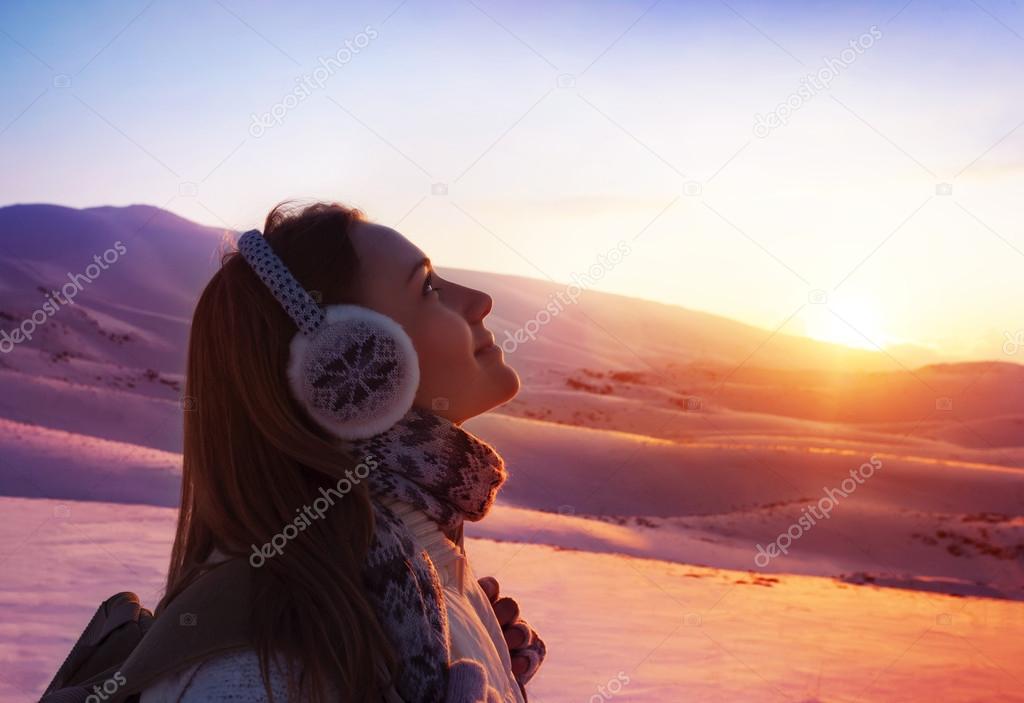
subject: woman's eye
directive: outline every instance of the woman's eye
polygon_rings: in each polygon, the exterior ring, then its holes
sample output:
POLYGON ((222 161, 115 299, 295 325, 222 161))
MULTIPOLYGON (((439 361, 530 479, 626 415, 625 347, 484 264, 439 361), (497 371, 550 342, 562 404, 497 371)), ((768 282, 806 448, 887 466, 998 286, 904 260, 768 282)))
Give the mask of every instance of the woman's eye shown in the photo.
POLYGON ((426 278, 424 282, 423 292, 424 296, 431 292, 436 292, 440 289, 435 288, 433 284, 433 279, 432 274, 428 273, 426 278))

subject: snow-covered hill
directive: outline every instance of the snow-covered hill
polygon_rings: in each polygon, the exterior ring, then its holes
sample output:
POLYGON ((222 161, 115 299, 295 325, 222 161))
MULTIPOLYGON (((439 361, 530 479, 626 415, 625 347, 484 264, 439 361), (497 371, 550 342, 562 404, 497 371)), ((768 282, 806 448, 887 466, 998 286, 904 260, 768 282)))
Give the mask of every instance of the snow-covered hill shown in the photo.
MULTIPOLYGON (((529 328, 529 339, 505 354, 524 380, 519 397, 466 426, 502 451, 511 475, 492 514, 467 528, 477 571, 496 574, 523 602, 528 617, 544 632, 552 652, 532 701, 599 700, 624 673, 623 700, 1019 700, 1020 646, 1024 615, 1024 366, 1004 363, 940 364, 907 371, 887 356, 770 332, 679 307, 588 291, 542 325, 538 314, 566 287, 547 281, 444 268, 442 274, 491 293, 495 305, 488 322, 499 343, 529 328), (856 468, 874 459, 880 468, 769 563, 757 564, 758 547, 777 541, 856 468)), ((0 572, 0 700, 23 700, 38 693, 98 601, 124 587, 138 591, 146 603, 156 600, 167 557, 179 487, 185 349, 192 306, 233 234, 197 225, 150 206, 77 210, 49 205, 0 207, 0 335, 22 324, 57 289, 119 243, 124 253, 36 326, 31 339, 0 352, 0 572)))

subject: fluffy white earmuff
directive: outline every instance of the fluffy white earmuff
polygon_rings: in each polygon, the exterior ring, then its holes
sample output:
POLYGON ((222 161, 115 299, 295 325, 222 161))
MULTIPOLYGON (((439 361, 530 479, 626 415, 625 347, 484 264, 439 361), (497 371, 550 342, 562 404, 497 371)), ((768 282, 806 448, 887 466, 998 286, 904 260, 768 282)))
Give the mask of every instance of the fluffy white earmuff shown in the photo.
POLYGON ((399 324, 387 316, 361 306, 351 305, 333 305, 326 308, 324 320, 313 335, 296 334, 291 343, 288 377, 295 396, 304 400, 308 411, 321 425, 343 439, 361 439, 386 431, 410 410, 419 382, 418 360, 411 340, 399 324))
POLYGON ((238 250, 298 326, 299 331, 291 342, 287 378, 294 396, 320 426, 343 440, 364 439, 389 429, 411 409, 420 380, 418 359, 412 342, 405 330, 394 319, 365 307, 354 305, 332 305, 322 309, 291 274, 258 230, 249 230, 238 239, 238 250))

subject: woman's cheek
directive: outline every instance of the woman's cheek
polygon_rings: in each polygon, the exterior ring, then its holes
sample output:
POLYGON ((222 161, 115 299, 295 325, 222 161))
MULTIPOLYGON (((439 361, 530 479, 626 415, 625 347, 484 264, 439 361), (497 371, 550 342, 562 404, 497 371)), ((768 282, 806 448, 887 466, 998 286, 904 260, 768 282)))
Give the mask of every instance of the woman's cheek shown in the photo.
POLYGON ((420 359, 421 370, 428 385, 436 389, 451 393, 457 392, 460 385, 472 371, 474 359, 471 352, 471 343, 460 330, 439 324, 428 327, 416 346, 420 359))

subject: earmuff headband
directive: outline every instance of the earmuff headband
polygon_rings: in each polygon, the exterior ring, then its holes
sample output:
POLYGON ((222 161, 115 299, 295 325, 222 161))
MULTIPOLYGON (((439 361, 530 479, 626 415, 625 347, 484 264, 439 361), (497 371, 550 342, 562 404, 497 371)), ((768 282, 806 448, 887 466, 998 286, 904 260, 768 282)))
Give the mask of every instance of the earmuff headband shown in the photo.
POLYGON ((244 233, 238 240, 238 249, 253 270, 269 289, 301 331, 307 335, 314 333, 324 320, 324 312, 317 303, 293 276, 259 231, 254 229, 244 233))

